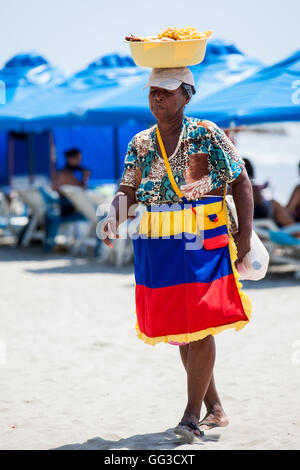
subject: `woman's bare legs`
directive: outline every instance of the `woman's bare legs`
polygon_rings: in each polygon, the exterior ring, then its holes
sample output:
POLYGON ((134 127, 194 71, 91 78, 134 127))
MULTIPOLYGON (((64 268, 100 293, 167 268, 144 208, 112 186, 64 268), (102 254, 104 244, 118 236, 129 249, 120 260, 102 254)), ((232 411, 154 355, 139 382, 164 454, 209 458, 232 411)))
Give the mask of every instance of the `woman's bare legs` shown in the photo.
MULTIPOLYGON (((207 411, 207 412, 204 418, 200 423, 202 430, 206 430, 211 429, 215 427, 223 427, 229 424, 227 417, 224 411, 219 397, 216 388, 215 381, 213 373, 212 374, 203 402, 204 401, 207 411)), ((180 347, 180 353, 182 361, 186 371, 187 371, 187 365, 189 348, 189 344, 180 347)), ((213 341, 213 343, 215 338, 211 337, 213 341)))
MULTIPOLYGON (((183 347, 186 353, 185 358, 185 365, 187 376, 188 402, 183 416, 181 422, 185 424, 191 423, 198 425, 200 417, 202 403, 206 394, 212 378, 213 370, 215 359, 215 344, 213 336, 207 336, 205 339, 189 343, 187 346, 180 346, 180 353, 183 347)), ((199 432, 195 430, 195 434, 199 434, 199 432)))
POLYGON ((204 401, 207 411, 206 415, 200 422, 200 426, 201 430, 208 430, 217 427, 224 427, 228 426, 229 422, 221 403, 220 399, 217 392, 215 382, 214 376, 213 374, 207 391, 205 396, 204 401))

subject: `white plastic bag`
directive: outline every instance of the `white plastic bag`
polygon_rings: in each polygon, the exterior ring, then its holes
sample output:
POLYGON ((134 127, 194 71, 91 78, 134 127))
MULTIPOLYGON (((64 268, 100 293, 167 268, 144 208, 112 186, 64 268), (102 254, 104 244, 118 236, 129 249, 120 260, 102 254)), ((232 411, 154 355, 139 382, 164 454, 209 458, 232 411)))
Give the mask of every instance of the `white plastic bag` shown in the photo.
POLYGON ((263 279, 266 275, 269 263, 269 255, 265 247, 253 229, 250 243, 251 245, 250 250, 243 259, 241 263, 238 264, 237 269, 240 275, 240 280, 250 280, 255 281, 263 279))
MULTIPOLYGON (((243 259, 241 263, 238 264, 237 269, 240 275, 240 280, 248 280, 257 281, 263 279, 266 275, 269 263, 269 256, 268 252, 263 244, 253 229, 252 232, 250 246, 250 250, 243 259)), ((229 209, 234 219, 238 228, 238 219, 235 205, 232 196, 226 196, 226 202, 229 209)))

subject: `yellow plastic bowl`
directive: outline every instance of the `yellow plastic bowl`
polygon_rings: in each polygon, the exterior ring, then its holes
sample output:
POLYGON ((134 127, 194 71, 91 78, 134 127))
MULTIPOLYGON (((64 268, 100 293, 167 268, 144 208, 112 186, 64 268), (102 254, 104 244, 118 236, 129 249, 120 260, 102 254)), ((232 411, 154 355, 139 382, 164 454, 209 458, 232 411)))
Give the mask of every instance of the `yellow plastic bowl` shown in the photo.
POLYGON ((205 57, 207 38, 202 39, 181 40, 175 41, 147 41, 143 42, 133 41, 126 41, 130 46, 133 59, 137 66, 156 68, 163 68, 184 67, 201 63, 205 57))

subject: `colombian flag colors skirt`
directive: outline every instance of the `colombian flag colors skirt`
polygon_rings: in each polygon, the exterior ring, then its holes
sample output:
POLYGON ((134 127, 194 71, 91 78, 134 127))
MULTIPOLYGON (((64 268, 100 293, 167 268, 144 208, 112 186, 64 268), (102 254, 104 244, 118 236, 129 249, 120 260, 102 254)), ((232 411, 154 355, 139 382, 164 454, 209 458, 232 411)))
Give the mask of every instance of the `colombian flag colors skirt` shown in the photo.
POLYGON ((241 290, 242 286, 238 279, 239 275, 234 266, 237 255, 235 244, 229 230, 229 219, 224 197, 213 196, 182 204, 147 206, 141 218, 138 230, 133 237, 135 276, 135 297, 138 338, 151 345, 161 342, 179 345, 202 339, 209 335, 214 335, 229 328, 241 329, 249 322, 251 313, 251 304, 247 295, 241 290))

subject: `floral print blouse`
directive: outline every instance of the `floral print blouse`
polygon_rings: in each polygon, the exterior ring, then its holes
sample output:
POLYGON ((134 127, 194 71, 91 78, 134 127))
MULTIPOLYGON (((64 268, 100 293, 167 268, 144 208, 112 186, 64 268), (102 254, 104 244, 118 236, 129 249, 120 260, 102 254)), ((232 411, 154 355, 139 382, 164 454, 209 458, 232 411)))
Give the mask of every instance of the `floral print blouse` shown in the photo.
MULTIPOLYGON (((183 185, 198 181, 200 185, 200 196, 205 195, 234 181, 241 173, 244 163, 238 151, 224 132, 215 123, 185 116, 183 120, 181 132, 176 149, 168 158, 174 178, 179 188, 183 185)), ((169 180, 163 158, 159 156, 156 134, 156 125, 135 135, 129 143, 120 184, 135 188, 137 202, 147 205, 182 202, 179 196, 175 193, 169 180)))

